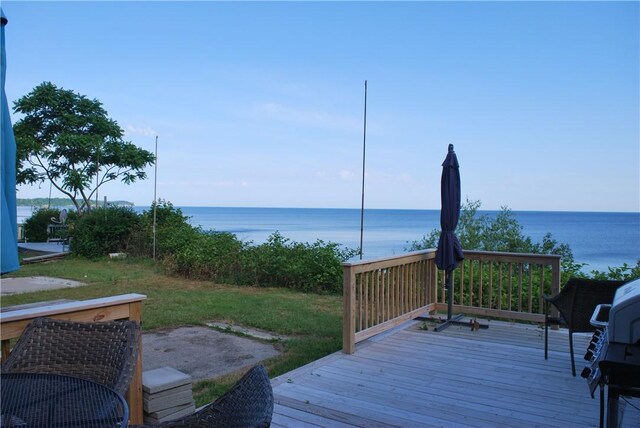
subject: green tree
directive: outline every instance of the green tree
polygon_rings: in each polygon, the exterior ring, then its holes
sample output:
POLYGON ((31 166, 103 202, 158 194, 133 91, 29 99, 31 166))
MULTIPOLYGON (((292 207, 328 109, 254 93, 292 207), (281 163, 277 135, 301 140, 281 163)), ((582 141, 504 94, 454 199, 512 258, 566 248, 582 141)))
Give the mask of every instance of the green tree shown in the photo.
POLYGON ((127 185, 146 178, 144 168, 155 161, 154 154, 123 140, 123 131, 115 121, 109 118, 99 101, 56 86, 49 82, 44 82, 14 103, 14 111, 24 116, 13 125, 17 144, 17 184, 31 184, 49 181, 60 191, 69 197, 80 214, 84 210, 91 210, 91 199, 103 184, 119 179, 127 185))
MULTIPOLYGON (((568 244, 558 243, 549 233, 544 236, 541 243, 534 243, 531 238, 522 234, 523 226, 519 223, 512 210, 507 207, 503 207, 494 218, 486 214, 477 214, 482 202, 467 200, 461 207, 460 217, 456 233, 464 250, 541 254, 552 254, 561 256, 562 275, 563 280, 576 275, 582 276, 580 270, 584 264, 575 262, 572 251, 568 244)), ((408 250, 413 251, 431 248, 436 248, 440 234, 440 229, 434 229, 420 240, 412 242, 408 250)))
POLYGON ((635 266, 630 266, 626 263, 619 267, 608 267, 606 272, 595 270, 591 270, 591 276, 596 279, 613 280, 620 280, 629 281, 640 277, 640 260, 638 260, 635 266))

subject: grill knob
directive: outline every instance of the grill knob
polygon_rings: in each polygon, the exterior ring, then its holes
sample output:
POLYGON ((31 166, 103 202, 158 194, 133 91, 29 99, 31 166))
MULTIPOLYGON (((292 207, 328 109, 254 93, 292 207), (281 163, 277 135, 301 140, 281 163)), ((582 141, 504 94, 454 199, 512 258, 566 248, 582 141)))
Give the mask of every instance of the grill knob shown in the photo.
POLYGON ((592 350, 589 350, 585 353, 584 358, 585 360, 589 361, 593 358, 594 354, 592 350))
POLYGON ((595 345, 597 344, 592 342, 588 347, 588 350, 591 351, 595 350, 597 345, 595 345))
POLYGON ((585 379, 589 377, 591 375, 592 371, 592 369, 588 367, 586 367, 582 370, 581 375, 581 377, 585 378, 585 379))

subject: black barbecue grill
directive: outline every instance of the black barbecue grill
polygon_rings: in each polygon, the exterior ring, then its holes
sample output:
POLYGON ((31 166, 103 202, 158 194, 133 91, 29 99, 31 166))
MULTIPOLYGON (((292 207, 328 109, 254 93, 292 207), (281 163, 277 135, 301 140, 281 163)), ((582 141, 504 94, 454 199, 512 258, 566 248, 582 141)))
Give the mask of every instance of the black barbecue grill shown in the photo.
POLYGON ((594 334, 584 357, 590 363, 583 369, 582 376, 587 379, 592 398, 596 389, 600 386, 600 426, 603 426, 605 413, 604 396, 607 389, 607 427, 617 427, 619 414, 619 396, 626 396, 640 397, 640 278, 621 286, 616 292, 612 304, 608 305, 603 304, 597 306, 591 319, 591 324, 598 329, 594 334))

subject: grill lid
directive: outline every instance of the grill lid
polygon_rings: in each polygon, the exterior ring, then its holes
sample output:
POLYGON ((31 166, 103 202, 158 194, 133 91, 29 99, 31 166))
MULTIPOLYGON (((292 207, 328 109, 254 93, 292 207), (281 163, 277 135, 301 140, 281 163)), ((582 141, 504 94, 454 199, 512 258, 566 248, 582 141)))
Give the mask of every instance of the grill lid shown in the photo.
POLYGON ((640 344, 640 278, 623 285, 617 289, 612 305, 610 307, 608 317, 608 325, 609 341, 612 342, 626 344, 640 344))

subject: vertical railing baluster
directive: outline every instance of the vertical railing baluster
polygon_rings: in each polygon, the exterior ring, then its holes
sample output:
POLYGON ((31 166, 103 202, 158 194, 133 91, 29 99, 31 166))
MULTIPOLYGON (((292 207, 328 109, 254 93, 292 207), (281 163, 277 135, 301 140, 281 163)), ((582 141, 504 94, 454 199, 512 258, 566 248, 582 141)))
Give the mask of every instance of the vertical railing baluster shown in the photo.
POLYGON ((512 309, 512 299, 513 279, 513 263, 509 261, 508 278, 508 310, 511 311, 512 309))
POLYGON ((543 295, 545 279, 545 265, 540 264, 540 280, 538 298, 538 309, 537 313, 543 313, 543 295))
POLYGON ((356 274, 357 288, 356 296, 357 300, 357 308, 356 313, 357 319, 358 331, 363 331, 363 290, 362 277, 362 273, 356 274))
POLYGON ((498 264, 498 309, 502 309, 502 284, 503 276, 502 267, 505 265, 501 262, 499 263, 498 264))
POLYGON ((522 299, 523 279, 523 267, 524 263, 519 263, 518 287, 518 312, 522 312, 522 299))
POLYGON ((378 325, 381 321, 380 314, 380 310, 381 298, 380 293, 379 270, 375 269, 373 272, 375 283, 375 302, 376 314, 375 321, 378 325))
POLYGON ((533 286, 533 265, 534 264, 530 263, 528 264, 529 276, 528 298, 528 312, 531 313, 532 311, 533 286))

